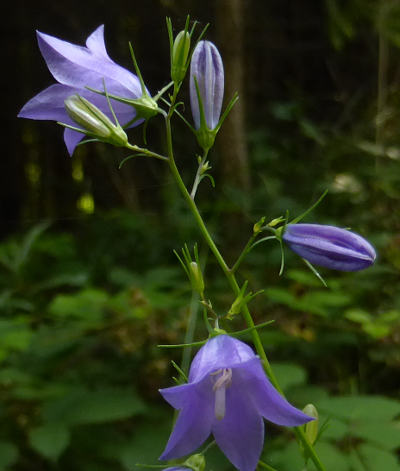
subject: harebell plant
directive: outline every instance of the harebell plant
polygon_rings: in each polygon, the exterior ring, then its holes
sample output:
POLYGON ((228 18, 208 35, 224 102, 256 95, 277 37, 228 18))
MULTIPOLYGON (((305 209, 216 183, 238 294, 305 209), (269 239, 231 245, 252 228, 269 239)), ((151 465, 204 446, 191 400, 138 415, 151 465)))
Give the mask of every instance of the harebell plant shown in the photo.
POLYGON ((152 95, 145 85, 131 45, 130 50, 134 66, 134 73, 116 64, 108 55, 104 40, 104 29, 101 25, 86 39, 86 46, 75 45, 43 33, 37 32, 39 47, 51 73, 57 82, 28 101, 19 112, 19 117, 40 120, 55 120, 64 127, 64 141, 71 156, 79 143, 99 141, 131 152, 123 161, 131 157, 157 158, 167 166, 187 205, 187 209, 197 224, 200 236, 219 265, 231 291, 231 303, 223 313, 216 313, 207 294, 207 282, 196 245, 192 251, 185 245, 181 253, 176 254, 204 310, 204 320, 209 338, 197 340, 189 337, 189 342, 175 347, 191 348, 201 345, 187 371, 179 370, 182 376, 177 385, 160 389, 161 396, 177 411, 171 434, 160 457, 166 470, 207 470, 207 451, 212 446, 218 446, 235 468, 241 471, 254 471, 258 465, 267 469, 274 469, 260 460, 264 444, 264 419, 279 426, 290 427, 296 437, 305 462, 311 460, 316 470, 327 470, 313 447, 318 435, 318 413, 312 404, 303 404, 304 411, 299 410, 286 400, 267 357, 258 329, 270 322, 255 326, 248 304, 257 293, 249 292, 247 280, 239 281, 240 266, 251 250, 265 251, 263 241, 274 240, 280 244, 282 251, 282 272, 285 246, 300 256, 319 277, 314 265, 345 271, 363 270, 373 264, 376 256, 372 245, 359 235, 344 229, 316 224, 298 223, 312 208, 290 222, 286 215, 268 221, 266 216, 255 222, 248 242, 233 265, 228 264, 208 229, 195 200, 198 187, 207 176, 213 182, 208 154, 225 119, 239 98, 233 95, 224 110, 224 71, 223 60, 215 44, 203 39, 207 27, 196 35, 196 21, 191 26, 188 16, 184 29, 174 36, 171 19, 167 19, 167 30, 170 48, 170 81, 156 94, 152 95), (182 178, 174 152, 173 124, 181 118, 195 138, 194 148, 201 147, 202 154, 196 157, 197 167, 190 190, 182 178), (166 149, 157 150, 129 142, 128 129, 158 117, 164 121, 166 149), (251 333, 254 349, 236 338, 241 333, 232 331, 230 320, 242 316, 246 333, 251 333), (189 89, 192 119, 184 116, 178 99, 181 87, 188 82, 189 89))

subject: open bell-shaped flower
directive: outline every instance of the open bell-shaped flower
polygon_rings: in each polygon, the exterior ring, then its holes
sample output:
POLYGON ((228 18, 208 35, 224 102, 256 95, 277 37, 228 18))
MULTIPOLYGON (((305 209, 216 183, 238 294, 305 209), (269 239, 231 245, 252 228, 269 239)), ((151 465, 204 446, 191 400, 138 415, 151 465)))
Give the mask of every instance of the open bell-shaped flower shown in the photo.
POLYGON ((373 247, 366 239, 355 233, 344 229, 329 225, 307 224, 288 224, 283 234, 282 239, 290 248, 290 249, 303 258, 313 264, 341 271, 358 271, 367 268, 374 263, 376 257, 376 253, 373 247))
MULTIPOLYGON (((74 126, 74 122, 67 113, 64 104, 65 100, 72 96, 77 95, 87 99, 111 120, 112 116, 106 97, 89 90, 87 87, 102 91, 106 89, 110 96, 116 96, 131 100, 139 99, 143 95, 141 84, 137 76, 113 62, 107 53, 104 41, 104 25, 100 25, 87 39, 85 47, 73 44, 43 33, 37 32, 39 47, 51 73, 58 83, 51 86, 41 92, 26 103, 19 113, 18 117, 40 120, 53 120, 74 126)), ((144 120, 133 121, 136 115, 136 111, 133 105, 113 100, 113 109, 121 125, 136 126, 144 120)), ((84 135, 67 127, 64 132, 64 141, 71 156, 76 146, 84 135)))
POLYGON ((189 383, 160 390, 164 399, 180 412, 174 428, 160 460, 167 460, 181 457, 190 453, 202 444, 212 432, 219 447, 236 468, 242 471, 254 471, 260 457, 264 441, 264 418, 278 425, 295 426, 304 424, 313 419, 288 403, 271 384, 264 373, 259 357, 255 355, 252 349, 244 343, 227 335, 218 335, 207 342, 199 351, 193 360, 190 370, 189 383))

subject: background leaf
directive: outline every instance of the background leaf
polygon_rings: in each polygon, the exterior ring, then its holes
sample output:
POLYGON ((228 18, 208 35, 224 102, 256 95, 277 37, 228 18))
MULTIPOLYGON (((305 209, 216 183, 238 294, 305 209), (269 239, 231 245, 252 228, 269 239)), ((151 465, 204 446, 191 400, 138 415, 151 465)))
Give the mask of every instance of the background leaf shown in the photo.
POLYGON ((64 451, 68 445, 70 440, 70 435, 68 430, 64 425, 56 423, 47 423, 30 431, 29 436, 30 443, 33 449, 34 449, 43 456, 55 462, 64 451))

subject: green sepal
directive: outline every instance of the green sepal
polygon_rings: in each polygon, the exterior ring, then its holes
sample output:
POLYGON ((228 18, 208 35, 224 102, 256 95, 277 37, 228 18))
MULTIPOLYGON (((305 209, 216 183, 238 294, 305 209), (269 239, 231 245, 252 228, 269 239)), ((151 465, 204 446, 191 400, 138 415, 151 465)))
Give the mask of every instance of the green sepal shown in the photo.
POLYGON ((203 454, 198 453, 198 454, 193 455, 186 459, 183 465, 194 471, 204 471, 206 463, 205 458, 203 454))
POLYGON ((230 309, 225 317, 230 320, 236 315, 240 313, 245 305, 246 305, 256 296, 262 293, 265 290, 261 290, 254 293, 250 292, 245 294, 247 289, 248 281, 246 280, 240 290, 240 291, 235 300, 232 304, 230 309))
POLYGON ((239 98, 238 93, 236 92, 223 113, 214 129, 210 129, 207 124, 205 116, 204 108, 197 79, 197 78, 193 76, 195 85, 197 97, 199 105, 200 121, 200 126, 198 130, 194 130, 199 146, 206 152, 214 145, 215 139, 218 132, 229 113, 239 98))

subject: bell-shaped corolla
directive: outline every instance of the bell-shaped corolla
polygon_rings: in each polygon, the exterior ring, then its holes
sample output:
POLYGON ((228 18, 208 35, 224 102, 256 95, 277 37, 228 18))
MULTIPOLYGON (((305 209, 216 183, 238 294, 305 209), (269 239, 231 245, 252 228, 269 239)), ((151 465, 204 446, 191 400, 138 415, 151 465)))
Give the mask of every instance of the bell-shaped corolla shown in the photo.
MULTIPOLYGON (((112 116, 106 97, 89 90, 87 87, 102 91, 106 90, 109 94, 130 100, 139 98, 143 95, 141 85, 137 76, 117 64, 108 56, 104 41, 104 25, 100 25, 86 40, 86 47, 76 45, 37 31, 37 37, 40 50, 52 75, 58 83, 52 85, 41 92, 26 103, 18 114, 19 117, 40 120, 53 120, 73 126, 76 125, 67 112, 64 105, 65 100, 72 96, 78 95, 88 100, 111 120, 112 116)), ((136 115, 134 106, 111 99, 113 109, 120 125, 138 125, 144 120, 138 120, 132 123, 136 115)), ((71 156, 78 142, 84 137, 84 135, 67 127, 64 132, 64 141, 71 156)))
POLYGON ((286 426, 298 426, 306 423, 313 419, 291 405, 271 384, 266 376, 259 358, 247 344, 224 334, 210 339, 197 353, 191 365, 188 383, 160 390, 163 397, 171 406, 180 411, 174 428, 165 449, 160 458, 166 460, 182 457, 194 451, 212 434, 217 444, 234 466, 241 471, 255 471, 264 445, 264 418, 276 424, 286 426))

